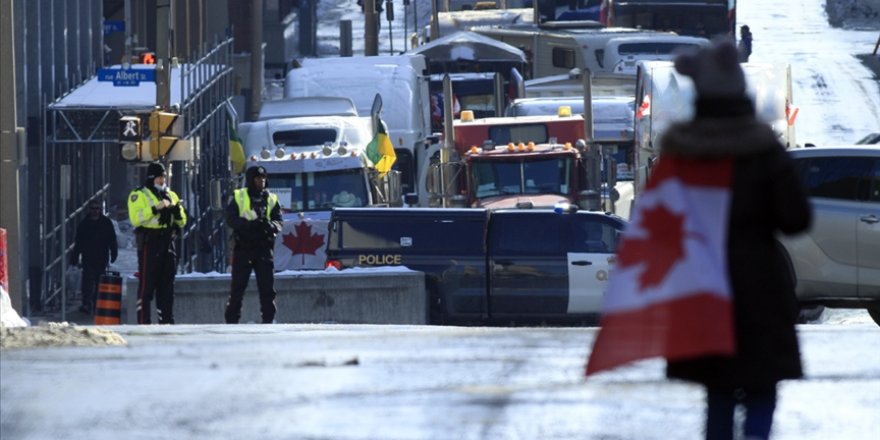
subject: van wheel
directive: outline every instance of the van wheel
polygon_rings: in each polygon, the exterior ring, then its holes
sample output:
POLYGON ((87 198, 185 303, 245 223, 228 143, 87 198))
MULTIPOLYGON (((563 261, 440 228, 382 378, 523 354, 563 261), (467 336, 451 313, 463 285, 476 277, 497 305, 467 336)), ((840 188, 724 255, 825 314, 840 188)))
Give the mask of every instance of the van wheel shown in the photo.
POLYGON ((867 310, 872 319, 873 319, 878 326, 880 326, 880 306, 872 306, 867 308, 867 310))

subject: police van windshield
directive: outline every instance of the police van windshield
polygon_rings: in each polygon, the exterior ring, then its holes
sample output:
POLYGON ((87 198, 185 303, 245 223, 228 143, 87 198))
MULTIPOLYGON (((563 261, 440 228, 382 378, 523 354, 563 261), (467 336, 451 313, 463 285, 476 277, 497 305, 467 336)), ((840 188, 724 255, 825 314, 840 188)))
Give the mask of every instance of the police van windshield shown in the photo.
POLYGON ((299 173, 273 174, 268 177, 268 189, 277 194, 282 205, 288 211, 327 211, 335 207, 360 207, 367 206, 370 202, 366 178, 362 169, 348 169, 316 173, 299 173))
POLYGON ((526 194, 568 194, 571 182, 569 171, 572 165, 569 158, 559 158, 523 161, 481 161, 475 158, 471 163, 470 174, 476 190, 475 198, 495 197, 503 195, 526 194))

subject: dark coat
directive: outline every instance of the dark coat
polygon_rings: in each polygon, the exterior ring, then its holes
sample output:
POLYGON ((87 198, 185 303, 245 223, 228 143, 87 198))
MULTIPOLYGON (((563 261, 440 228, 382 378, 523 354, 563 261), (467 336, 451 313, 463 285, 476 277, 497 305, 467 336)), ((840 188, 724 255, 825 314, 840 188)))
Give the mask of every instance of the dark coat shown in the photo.
POLYGON ((792 234, 804 231, 810 226, 812 215, 810 204, 792 162, 770 128, 749 115, 732 118, 697 118, 692 122, 674 125, 666 132, 662 141, 663 154, 709 157, 734 157, 727 256, 733 297, 736 346, 736 354, 733 358, 716 356, 669 362, 667 376, 699 382, 709 387, 729 389, 774 386, 779 380, 802 377, 802 370, 795 326, 798 312, 792 272, 784 251, 775 238, 776 233, 792 234))
POLYGON ((97 271, 103 270, 109 262, 117 259, 118 251, 117 240, 114 226, 109 218, 102 214, 97 219, 93 219, 88 216, 80 222, 77 228, 73 253, 71 259, 74 264, 78 263, 81 254, 83 267, 97 271))

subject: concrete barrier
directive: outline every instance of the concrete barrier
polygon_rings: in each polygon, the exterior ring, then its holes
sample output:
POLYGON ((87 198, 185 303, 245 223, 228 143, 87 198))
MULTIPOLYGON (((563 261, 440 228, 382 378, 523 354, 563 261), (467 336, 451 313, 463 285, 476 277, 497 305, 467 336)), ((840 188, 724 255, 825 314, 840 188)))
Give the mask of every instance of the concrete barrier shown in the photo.
MULTIPOLYGON (((408 324, 419 325, 428 323, 428 302, 424 284, 424 273, 405 269, 385 269, 380 270, 354 269, 333 273, 323 272, 293 271, 277 273, 275 279, 277 315, 276 323, 352 323, 375 324, 408 324)), ((200 324, 223 323, 225 306, 229 294, 230 274, 179 274, 175 283, 174 317, 177 324, 200 324)), ((241 323, 261 322, 256 281, 252 274, 244 299, 241 323)), ((136 324, 136 303, 138 279, 130 277, 125 280, 123 299, 123 323, 136 324)), ((154 299, 152 306, 152 322, 156 323, 154 299)))

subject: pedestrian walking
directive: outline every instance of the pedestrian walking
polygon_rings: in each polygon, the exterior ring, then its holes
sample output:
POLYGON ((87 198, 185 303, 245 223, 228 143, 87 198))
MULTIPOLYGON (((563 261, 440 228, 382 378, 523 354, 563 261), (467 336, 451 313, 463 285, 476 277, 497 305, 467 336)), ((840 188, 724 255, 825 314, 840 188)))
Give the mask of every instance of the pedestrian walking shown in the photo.
POLYGON ((776 235, 798 233, 809 229, 812 217, 810 204, 791 160, 771 128, 756 119, 753 103, 747 96, 743 71, 737 63, 737 52, 731 44, 725 43, 694 56, 682 56, 676 62, 676 71, 692 78, 697 91, 696 116, 692 121, 670 127, 661 139, 662 155, 709 161, 733 161, 730 208, 726 221, 728 225, 726 257, 733 302, 735 354, 731 356, 707 356, 668 362, 668 377, 694 381, 706 385, 708 406, 706 439, 732 439, 734 430, 734 409, 739 404, 745 406, 744 436, 749 439, 768 439, 776 403, 776 386, 779 381, 802 377, 802 369, 795 327, 798 311, 792 274, 776 235))
POLYGON ((115 229, 111 220, 103 213, 101 200, 91 200, 87 205, 88 211, 86 217, 78 224, 71 261, 73 265, 82 267, 81 282, 81 300, 80 312, 89 315, 93 314, 100 275, 104 273, 109 263, 115 262, 118 255, 118 247, 115 229))
POLYGON ((587 375, 642 358, 662 356, 667 359, 667 377, 701 383, 707 390, 706 440, 731 440, 734 436, 734 410, 739 405, 745 406, 744 438, 767 439, 771 431, 778 382, 803 376, 795 325, 798 313, 793 277, 777 235, 807 231, 812 219, 811 208, 795 166, 770 126, 756 119, 754 105, 746 94, 745 76, 739 63, 737 48, 729 41, 719 41, 695 54, 678 56, 674 69, 692 79, 696 90, 695 117, 690 121, 670 125, 660 139, 660 153, 619 247, 614 275, 610 281, 601 323, 587 366, 587 375))
POLYGON ((752 52, 752 44, 753 38, 752 34, 748 25, 743 25, 740 29, 740 40, 737 47, 739 55, 739 61, 743 63, 747 63, 752 52))
POLYGON ((165 168, 160 162, 154 162, 148 166, 146 179, 143 185, 133 190, 129 195, 128 206, 130 220, 135 229, 138 257, 139 284, 137 302, 137 320, 139 324, 151 324, 151 303, 155 296, 158 322, 162 324, 174 324, 173 312, 174 286, 177 261, 175 241, 181 229, 185 226, 187 219, 186 212, 177 194, 168 187, 165 168))
POLYGON ((276 314, 274 280, 274 246, 277 233, 281 231, 282 225, 281 208, 276 195, 266 190, 267 176, 266 170, 261 165, 248 168, 245 175, 246 187, 234 191, 233 197, 226 209, 226 222, 232 228, 235 241, 232 262, 231 292, 226 305, 225 321, 230 324, 238 323, 241 317, 243 296, 248 284, 251 272, 255 273, 259 294, 262 323, 273 323, 276 314))

